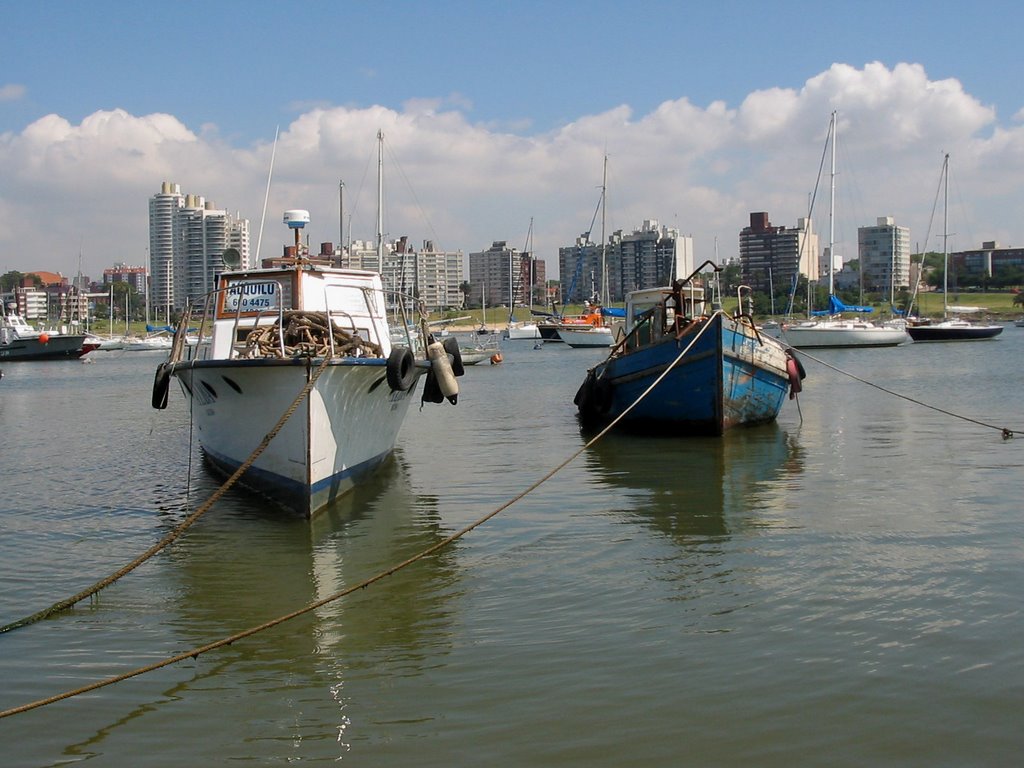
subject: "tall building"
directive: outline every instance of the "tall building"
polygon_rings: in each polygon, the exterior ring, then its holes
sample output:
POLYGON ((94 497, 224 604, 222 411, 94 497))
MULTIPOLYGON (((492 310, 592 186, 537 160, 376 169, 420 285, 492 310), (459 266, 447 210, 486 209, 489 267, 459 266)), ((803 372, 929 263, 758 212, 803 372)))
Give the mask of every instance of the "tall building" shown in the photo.
POLYGON ((463 255, 462 251, 448 252, 436 249, 432 241, 423 241, 423 249, 415 254, 417 296, 428 310, 458 309, 463 306, 465 296, 460 289, 463 271, 463 255))
POLYGON ((882 292, 890 296, 897 291, 910 288, 910 237, 909 228, 896 225, 893 217, 878 217, 874 227, 858 227, 858 251, 861 278, 865 290, 882 292))
POLYGON ((436 249, 432 241, 424 241, 422 250, 417 251, 409 245, 407 236, 403 236, 396 241, 383 244, 383 256, 378 258, 375 242, 353 240, 348 247, 339 250, 337 260, 340 267, 378 272, 381 276, 390 307, 394 307, 394 294, 400 293, 410 297, 415 296, 430 311, 462 307, 464 298, 461 290, 464 257, 461 251, 448 252, 436 249))
POLYGON ((155 313, 178 311, 190 303, 197 304, 216 286, 217 277, 226 267, 222 256, 229 246, 239 250, 242 268, 249 267, 249 222, 220 209, 199 195, 183 195, 178 184, 164 182, 159 193, 149 199, 150 229, 150 272, 151 278, 150 301, 155 313))
POLYGON ((559 259, 563 303, 577 303, 594 298, 600 300, 605 289, 604 275, 607 271, 607 299, 611 302, 621 302, 629 291, 670 285, 674 279, 685 277, 692 273, 694 266, 693 240, 690 236, 681 236, 675 228, 660 227, 657 220, 644 220, 641 227, 628 234, 619 229, 611 234, 605 247, 591 241, 587 233, 580 235, 573 246, 560 247, 559 259))
POLYGON ((507 241, 494 241, 488 250, 469 253, 469 276, 470 290, 467 302, 468 306, 509 307, 512 301, 518 306, 546 303, 543 290, 546 280, 546 264, 528 252, 520 252, 517 248, 508 246, 507 241))
POLYGON ((820 277, 820 268, 814 266, 818 261, 819 241, 809 218, 800 218, 795 228, 772 225, 766 212, 751 212, 750 225, 741 230, 739 238, 739 255, 742 280, 756 291, 776 294, 789 292, 798 276, 802 275, 812 279, 820 277))

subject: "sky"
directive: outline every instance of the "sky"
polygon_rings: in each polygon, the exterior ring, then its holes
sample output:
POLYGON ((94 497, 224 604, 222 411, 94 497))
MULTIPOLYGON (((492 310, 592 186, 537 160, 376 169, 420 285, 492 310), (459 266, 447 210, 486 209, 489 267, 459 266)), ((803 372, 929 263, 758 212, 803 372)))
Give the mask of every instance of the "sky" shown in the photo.
POLYGON ((944 154, 950 154, 949 250, 1024 243, 1024 57, 1019 53, 1024 7, 1020 2, 755 2, 465 1, 180 1, 167 3, 0 1, 0 272, 42 270, 99 277, 112 264, 144 265, 148 256, 148 200, 167 180, 251 221, 253 251, 275 256, 290 239, 280 217, 285 209, 309 209, 311 243, 376 237, 378 131, 384 132, 384 237, 471 253, 500 240, 535 252, 557 278, 557 250, 588 230, 601 237, 597 211, 607 157, 606 232, 635 229, 651 218, 693 237, 697 261, 734 258, 751 212, 767 211, 773 225, 793 226, 810 211, 824 245, 829 239, 829 166, 820 174, 830 114, 839 115, 833 237, 839 257, 856 258, 856 229, 887 215, 909 229, 914 250, 942 250, 942 201, 937 195, 944 154))

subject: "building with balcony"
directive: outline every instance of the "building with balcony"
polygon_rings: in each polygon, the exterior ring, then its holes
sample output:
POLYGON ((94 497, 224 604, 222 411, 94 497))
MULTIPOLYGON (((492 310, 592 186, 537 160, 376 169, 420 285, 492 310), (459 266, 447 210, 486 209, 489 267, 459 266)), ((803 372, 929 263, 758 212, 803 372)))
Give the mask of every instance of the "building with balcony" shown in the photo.
POLYGON ((772 226, 767 212, 751 212, 749 226, 741 230, 739 237, 739 258, 743 283, 750 286, 756 291, 776 295, 789 293, 795 281, 802 275, 811 279, 817 279, 828 274, 820 268, 818 235, 814 232, 811 220, 807 218, 799 218, 796 227, 772 226))
POLYGON ((858 253, 862 286, 867 291, 880 292, 891 298, 897 291, 909 289, 910 283, 910 237, 909 228, 896 225, 893 217, 878 217, 875 226, 858 228, 858 253))

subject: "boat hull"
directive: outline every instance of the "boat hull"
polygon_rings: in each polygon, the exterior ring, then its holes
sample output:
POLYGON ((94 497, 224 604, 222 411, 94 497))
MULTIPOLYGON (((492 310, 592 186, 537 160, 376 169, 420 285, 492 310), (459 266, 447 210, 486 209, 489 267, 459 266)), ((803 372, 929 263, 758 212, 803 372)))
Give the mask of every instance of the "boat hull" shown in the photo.
POLYGON ((572 348, 609 348, 613 342, 613 335, 610 328, 590 326, 583 328, 574 328, 562 327, 558 332, 562 341, 572 348))
POLYGON ((1003 327, 998 325, 980 326, 959 324, 955 325, 945 325, 941 323, 934 325, 925 325, 908 327, 907 332, 915 343, 924 342, 959 341, 985 340, 994 338, 1002 332, 1003 327))
POLYGON ((541 333, 536 324, 531 323, 520 325, 510 325, 505 331, 504 338, 511 340, 535 340, 541 338, 541 333))
POLYGON ((758 334, 749 326, 718 314, 706 321, 695 324, 678 339, 671 336, 629 352, 614 355, 590 371, 576 398, 581 420, 585 427, 601 427, 622 416, 621 426, 629 430, 655 434, 698 435, 719 435, 734 427, 772 422, 777 417, 789 387, 785 349, 777 341, 758 334), (709 325, 686 354, 648 394, 643 394, 658 377, 668 369, 704 326, 709 325))
MULTIPOLYGON (((296 513, 307 518, 351 489, 390 456, 415 390, 415 384, 407 391, 392 391, 386 381, 386 360, 345 358, 331 361, 305 399, 238 482, 263 494, 296 513)), ((298 359, 294 360, 248 360, 180 362, 171 367, 190 405, 201 447, 211 465, 230 474, 246 462, 302 390, 318 364, 318 360, 298 359)))
POLYGON ((903 329, 869 325, 858 323, 819 323, 784 326, 782 332, 783 339, 792 346, 798 348, 884 347, 897 346, 908 341, 908 335, 903 329))
POLYGON ((85 335, 51 335, 45 343, 36 338, 16 338, 6 343, 0 344, 0 360, 9 361, 67 359, 74 359, 83 355, 85 351, 83 347, 86 339, 85 335))

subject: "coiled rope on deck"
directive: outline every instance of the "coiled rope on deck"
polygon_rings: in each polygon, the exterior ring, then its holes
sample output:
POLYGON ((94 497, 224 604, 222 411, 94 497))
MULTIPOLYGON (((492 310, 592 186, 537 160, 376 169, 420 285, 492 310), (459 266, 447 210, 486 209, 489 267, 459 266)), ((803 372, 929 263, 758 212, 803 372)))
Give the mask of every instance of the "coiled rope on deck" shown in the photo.
POLYGON ((331 357, 325 357, 322 363, 315 369, 306 384, 289 407, 252 453, 218 489, 194 512, 162 539, 122 568, 78 593, 33 614, 0 627, 0 634, 32 624, 65 610, 88 597, 92 596, 121 578, 171 544, 207 512, 238 480, 264 451, 309 393, 317 380, 330 362, 331 357))
POLYGON ((510 507, 549 480, 602 438, 628 413, 652 391, 684 357, 712 324, 711 320, 723 311, 716 310, 702 328, 679 354, 633 403, 596 435, 546 474, 519 493, 492 511, 442 540, 405 560, 358 583, 287 614, 221 639, 145 666, 71 690, 0 712, 0 719, 29 711, 154 671, 190 659, 197 659, 199 655, 231 644, 311 612, 375 583, 445 548, 510 507))
POLYGON ((1004 440, 1008 440, 1014 438, 1014 431, 1006 427, 991 424, 944 409, 886 388, 835 366, 821 359, 807 353, 804 349, 800 349, 801 356, 843 375, 893 396, 935 411, 976 425, 995 430, 1000 432, 1004 440))

